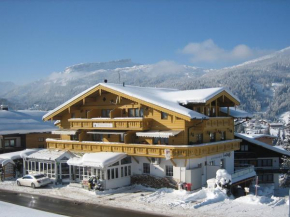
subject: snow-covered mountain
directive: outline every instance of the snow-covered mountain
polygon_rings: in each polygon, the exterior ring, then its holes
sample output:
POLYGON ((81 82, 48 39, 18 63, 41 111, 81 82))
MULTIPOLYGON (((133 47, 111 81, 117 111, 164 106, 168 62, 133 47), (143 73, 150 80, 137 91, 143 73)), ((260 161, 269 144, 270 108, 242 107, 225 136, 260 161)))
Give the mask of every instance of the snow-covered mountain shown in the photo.
POLYGON ((124 82, 131 85, 165 87, 184 89, 224 86, 228 88, 241 99, 242 108, 248 111, 259 113, 267 118, 273 118, 286 111, 290 111, 290 47, 284 49, 269 55, 234 66, 221 69, 216 69, 208 70, 190 66, 182 65, 169 61, 162 61, 155 64, 144 65, 135 63, 128 59, 116 61, 97 63, 88 63, 78 64, 67 68, 62 72, 57 72, 53 73, 47 78, 22 86, 16 87, 4 94, 0 96, 16 103, 18 108, 24 109, 34 107, 41 109, 52 109, 78 93, 89 87, 106 79, 110 82, 115 83, 124 82))
POLYGON ((183 65, 179 65, 170 61, 162 61, 155 64, 147 65, 143 65, 134 63, 130 60, 120 60, 118 61, 100 63, 87 63, 75 65, 67 68, 62 72, 56 72, 51 74, 48 78, 30 83, 26 85, 20 86, 4 94, 0 95, 4 98, 11 100, 17 104, 17 108, 30 108, 35 106, 39 109, 52 109, 66 100, 89 87, 106 79, 110 82, 114 83, 125 82, 126 84, 130 84, 142 86, 171 86, 172 80, 184 81, 199 77, 205 73, 204 69, 183 65))

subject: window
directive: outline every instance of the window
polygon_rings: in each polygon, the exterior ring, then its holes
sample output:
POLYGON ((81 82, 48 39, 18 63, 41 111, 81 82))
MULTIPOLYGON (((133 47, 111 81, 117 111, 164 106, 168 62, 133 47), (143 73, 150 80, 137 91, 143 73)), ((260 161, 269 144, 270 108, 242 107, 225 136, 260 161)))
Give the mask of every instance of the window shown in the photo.
POLYGON ((161 112, 161 119, 168 119, 168 114, 164 112, 161 112))
POLYGON ((131 166, 128 166, 128 175, 131 176, 131 166))
POLYGON ((117 162, 109 166, 110 167, 114 166, 118 166, 119 165, 119 161, 117 161, 117 162))
POLYGON ((5 147, 15 147, 16 145, 16 139, 5 139, 4 141, 5 147))
POLYGON ((101 134, 92 134, 92 141, 101 141, 99 142, 103 141, 103 135, 101 134))
POLYGON ((110 180, 110 169, 108 169, 107 172, 107 179, 110 180))
POLYGON ((130 117, 134 117, 134 109, 128 109, 128 116, 130 117))
POLYGON ((128 172, 127 174, 128 170, 127 166, 124 167, 125 175, 126 177, 128 174, 128 172))
POLYGON ((38 140, 39 142, 43 142, 44 141, 44 137, 39 137, 38 140))
POLYGON ((221 159, 220 162, 220 168, 225 169, 225 159, 221 159))
POLYGON ((114 179, 114 169, 111 169, 111 179, 114 179))
POLYGON ((199 134, 197 134, 197 143, 203 143, 203 134, 201 133, 199 134))
POLYGON ((215 165, 215 161, 210 161, 209 164, 210 166, 214 166, 215 165))
POLYGON ((134 109, 132 108, 130 109, 128 109, 128 116, 131 117, 142 117, 144 116, 144 112, 143 108, 138 109, 140 108, 134 108, 134 109))
POLYGON ((171 165, 166 165, 166 176, 168 176, 172 177, 173 175, 173 166, 171 165))
POLYGON ((212 142, 216 141, 216 134, 212 132, 210 134, 210 142, 212 142))
POLYGON ((240 150, 243 151, 248 151, 248 145, 246 144, 241 144, 240 150))
POLYGON ((166 144, 167 145, 169 141, 169 139, 168 138, 154 137, 153 140, 153 144, 166 144))
POLYGON ((128 164, 132 163, 130 155, 129 157, 124 158, 121 160, 121 164, 124 165, 124 164, 128 164))
POLYGON ((70 135, 70 140, 77 141, 78 141, 78 135, 76 134, 74 135, 70 135))
POLYGON ((226 140, 226 133, 227 132, 223 131, 221 133, 221 140, 226 140))
POLYGON ((75 113, 71 113, 71 118, 75 118, 75 113))
POLYGON ((118 178, 118 168, 115 168, 115 177, 118 178))
POLYGON ((107 109, 102 109, 102 117, 110 117, 110 112, 113 110, 107 109))
POLYGON ((45 148, 44 144, 40 144, 39 143, 38 148, 45 148))
POLYGON ((124 170, 122 166, 121 168, 121 177, 125 176, 124 175, 124 170))
POLYGON ((258 159, 258 167, 272 167, 272 159, 258 159))
POLYGON ((148 163, 143 163, 143 173, 150 174, 150 164, 148 163))
POLYGON ((258 175, 258 179, 259 183, 273 183, 274 182, 273 178, 273 174, 261 174, 263 175, 258 175))

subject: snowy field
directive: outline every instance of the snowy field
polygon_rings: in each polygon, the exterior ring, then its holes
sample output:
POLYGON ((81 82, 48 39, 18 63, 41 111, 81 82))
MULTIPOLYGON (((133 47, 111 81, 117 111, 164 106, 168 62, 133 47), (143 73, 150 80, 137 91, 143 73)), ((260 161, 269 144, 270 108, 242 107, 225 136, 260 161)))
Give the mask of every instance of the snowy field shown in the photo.
POLYGON ((216 189, 204 189, 194 192, 187 192, 183 190, 163 189, 156 189, 148 188, 138 185, 131 186, 97 193, 74 186, 70 185, 59 186, 50 185, 44 188, 34 189, 27 187, 17 186, 14 181, 0 182, 0 188, 4 189, 24 192, 67 199, 80 202, 99 204, 147 212, 154 213, 163 214, 167 216, 181 216, 218 217, 271 217, 275 216, 284 217, 288 216, 288 202, 287 189, 283 191, 278 192, 279 197, 271 196, 272 190, 268 188, 263 191, 259 191, 260 194, 265 196, 259 196, 249 195, 235 199, 227 196, 222 190, 216 189))
POLYGON ((1 213, 1 217, 30 217, 34 216, 49 217, 64 217, 61 215, 59 215, 42 211, 37 210, 21 206, 15 205, 13 204, 0 201, 1 213))

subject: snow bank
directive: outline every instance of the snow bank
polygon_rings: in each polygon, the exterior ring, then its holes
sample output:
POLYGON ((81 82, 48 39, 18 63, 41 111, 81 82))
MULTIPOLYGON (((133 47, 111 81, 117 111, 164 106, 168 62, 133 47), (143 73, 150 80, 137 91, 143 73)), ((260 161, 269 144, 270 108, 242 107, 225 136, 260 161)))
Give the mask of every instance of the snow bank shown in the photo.
POLYGON ((217 169, 216 176, 216 185, 221 187, 222 186, 227 185, 225 184, 230 184, 232 181, 231 175, 224 169, 219 169, 218 171, 217 169))

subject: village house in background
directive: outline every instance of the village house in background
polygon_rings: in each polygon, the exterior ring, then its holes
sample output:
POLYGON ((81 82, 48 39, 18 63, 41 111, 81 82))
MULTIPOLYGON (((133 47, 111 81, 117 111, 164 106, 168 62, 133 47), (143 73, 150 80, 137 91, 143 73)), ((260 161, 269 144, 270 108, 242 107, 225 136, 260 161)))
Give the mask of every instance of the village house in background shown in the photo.
MULTIPOLYGON (((218 169, 225 168, 230 174, 234 174, 234 151, 240 149, 240 139, 234 139, 234 117, 239 118, 248 116, 245 112, 236 110, 234 107, 240 104, 239 99, 228 90, 224 88, 213 88, 181 91, 174 89, 140 87, 118 84, 112 84, 105 81, 86 90, 44 115, 43 120, 56 122, 60 129, 52 133, 61 135, 60 139, 51 138, 47 139, 47 148, 52 151, 63 150, 73 152, 76 156, 72 157, 67 161, 71 182, 79 183, 93 175, 98 176, 103 182, 104 189, 119 187, 130 184, 130 176, 146 174, 157 177, 163 177, 175 183, 182 182, 189 183, 188 189, 197 189, 205 185, 207 180, 215 177, 218 169)), ((236 177, 236 181, 241 181, 244 177, 236 177)))
POLYGON ((257 174, 259 183, 270 184, 270 183, 274 184, 274 188, 277 189, 279 188, 279 175, 283 174, 287 172, 289 168, 282 168, 282 155, 290 157, 290 153, 282 148, 272 145, 273 141, 276 137, 268 135, 250 134, 245 134, 235 133, 235 137, 242 140, 240 147, 240 149, 235 151, 235 160, 234 158, 235 165, 235 169, 239 169, 253 165, 255 170, 257 174))
POLYGON ((24 151, 24 153, 32 153, 31 149, 40 148, 46 148, 46 138, 59 138, 59 135, 52 135, 51 131, 55 130, 56 128, 53 123, 46 123, 42 121, 42 116, 47 112, 41 111, 28 110, 22 111, 9 111, 7 106, 1 105, 0 116, 0 168, 1 178, 4 179, 10 178, 16 176, 16 170, 19 174, 23 174, 23 159, 20 154, 22 150, 28 149, 31 151, 24 151))
POLYGON ((55 130, 56 128, 53 123, 45 122, 42 121, 42 116, 47 112, 43 111, 30 110, 16 111, 9 111, 7 107, 2 105, 0 112, 0 153, 5 153, 17 151, 34 148, 46 148, 46 138, 59 138, 59 135, 51 135, 51 131, 55 130))

